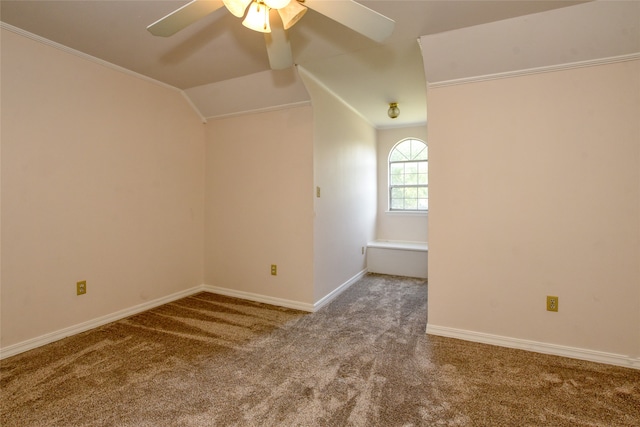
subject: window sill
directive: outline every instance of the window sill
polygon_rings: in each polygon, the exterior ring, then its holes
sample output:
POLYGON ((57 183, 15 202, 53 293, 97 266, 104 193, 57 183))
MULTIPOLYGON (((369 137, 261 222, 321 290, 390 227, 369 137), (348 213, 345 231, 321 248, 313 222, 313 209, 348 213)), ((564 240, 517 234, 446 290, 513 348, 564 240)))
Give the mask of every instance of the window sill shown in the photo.
POLYGON ((386 210, 385 212, 386 214, 395 215, 399 215, 420 216, 428 216, 428 210, 426 211, 414 211, 408 210, 404 211, 396 210, 386 210))

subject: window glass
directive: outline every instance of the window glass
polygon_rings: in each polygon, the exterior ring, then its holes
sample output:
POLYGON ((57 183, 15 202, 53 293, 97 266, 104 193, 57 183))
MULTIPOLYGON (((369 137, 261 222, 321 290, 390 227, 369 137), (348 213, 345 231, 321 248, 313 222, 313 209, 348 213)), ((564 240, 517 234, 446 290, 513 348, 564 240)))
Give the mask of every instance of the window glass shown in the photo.
POLYGON ((392 149, 389 155, 389 209, 393 211, 428 211, 428 147, 423 141, 416 139, 406 139, 397 143, 392 149))

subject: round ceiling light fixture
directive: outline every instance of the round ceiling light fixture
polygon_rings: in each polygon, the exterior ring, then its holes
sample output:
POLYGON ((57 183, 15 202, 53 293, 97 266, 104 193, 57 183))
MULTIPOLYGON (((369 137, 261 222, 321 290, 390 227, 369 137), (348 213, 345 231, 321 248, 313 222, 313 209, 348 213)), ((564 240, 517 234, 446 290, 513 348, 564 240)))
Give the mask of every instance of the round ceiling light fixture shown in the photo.
POLYGON ((394 119, 398 117, 400 113, 400 109, 398 107, 398 103, 396 102, 391 102, 393 103, 389 103, 389 108, 387 112, 389 117, 392 119, 394 119))

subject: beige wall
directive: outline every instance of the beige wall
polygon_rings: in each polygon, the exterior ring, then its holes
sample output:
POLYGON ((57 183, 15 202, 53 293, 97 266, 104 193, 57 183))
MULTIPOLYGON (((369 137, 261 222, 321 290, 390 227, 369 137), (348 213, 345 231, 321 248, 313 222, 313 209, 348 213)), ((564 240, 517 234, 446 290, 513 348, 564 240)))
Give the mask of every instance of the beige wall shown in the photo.
POLYGON ((207 125, 206 221, 205 281, 208 285, 309 304, 313 304, 313 119, 311 106, 304 106, 210 121, 207 125), (270 274, 270 264, 278 265, 277 277, 270 274))
POLYGON ((303 70, 301 74, 312 99, 314 116, 314 174, 315 186, 320 187, 321 197, 315 199, 314 248, 315 290, 314 302, 317 302, 366 269, 366 259, 361 250, 375 235, 376 199, 376 130, 310 75, 303 70))
POLYGON ((202 284, 204 153, 204 127, 180 93, 110 69, 7 31, 2 30, 2 289, 2 348, 10 345, 202 284), (76 297, 75 283, 87 279, 88 294, 76 297))
POLYGON ((319 114, 337 122, 331 129, 318 126, 314 107, 302 106, 211 121, 204 126, 178 91, 163 87, 3 30, 2 119, 2 348, 59 335, 61 330, 70 329, 204 284, 312 305, 366 268, 361 248, 375 236, 375 130, 330 94, 318 95, 319 114), (88 295, 75 296, 75 281, 88 280, 88 295), (322 189, 322 199, 315 199, 315 178, 322 189), (278 264, 278 276, 270 276, 269 264, 278 264), (314 265, 322 267, 314 277, 314 265))
POLYGON ((638 359, 640 353, 640 87, 640 64, 639 60, 429 89, 430 209, 429 226, 429 326, 445 327, 611 353, 638 359), (559 313, 545 311, 545 295, 559 296, 559 313))
POLYGON ((377 133, 377 160, 378 188, 376 238, 380 240, 393 240, 427 242, 428 238, 428 213, 411 213, 389 212, 388 169, 388 163, 390 151, 399 141, 409 138, 417 138, 427 143, 427 126, 413 126, 409 127, 386 129, 380 129, 377 133))

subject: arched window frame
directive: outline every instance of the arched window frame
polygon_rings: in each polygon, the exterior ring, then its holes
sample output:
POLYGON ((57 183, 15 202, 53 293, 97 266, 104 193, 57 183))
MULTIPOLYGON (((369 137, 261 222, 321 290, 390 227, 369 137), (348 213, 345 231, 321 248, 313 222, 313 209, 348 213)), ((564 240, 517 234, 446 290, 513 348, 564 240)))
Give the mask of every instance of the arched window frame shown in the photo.
POLYGON ((428 212, 428 146, 425 142, 417 138, 406 138, 396 143, 389 152, 388 163, 388 200, 390 212, 428 212))

